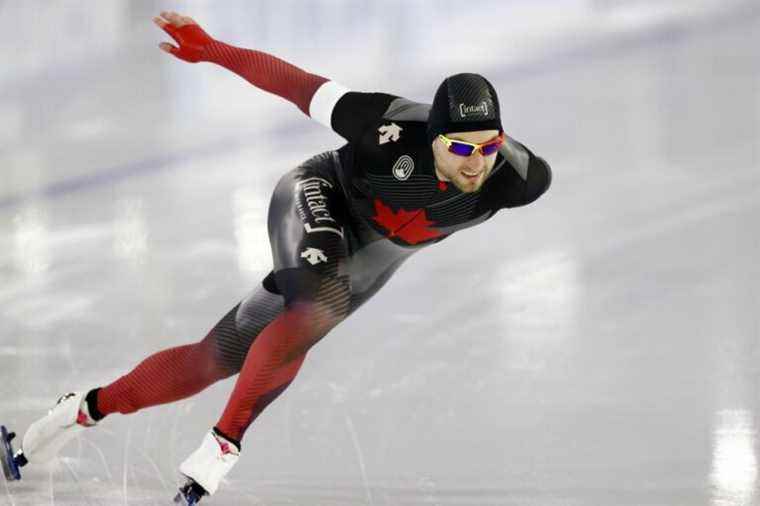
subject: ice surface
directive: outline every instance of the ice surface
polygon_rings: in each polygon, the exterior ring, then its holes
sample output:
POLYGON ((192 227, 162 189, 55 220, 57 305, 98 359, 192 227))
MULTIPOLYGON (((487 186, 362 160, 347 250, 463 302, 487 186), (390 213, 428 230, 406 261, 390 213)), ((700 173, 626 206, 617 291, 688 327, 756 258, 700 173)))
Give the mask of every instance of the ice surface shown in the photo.
MULTIPOLYGON (((257 421, 245 437, 242 458, 210 505, 602 505, 733 506, 758 504, 760 313, 760 169, 760 6, 756 2, 488 1, 462 15, 461 2, 324 2, 225 3, 67 2, 56 5, 0 2, 0 268, 0 422, 20 433, 64 392, 110 382, 156 350, 200 339, 216 320, 258 283, 271 267, 265 224, 269 196, 280 175, 316 152, 338 146, 340 139, 287 104, 213 65, 176 62, 155 47, 164 37, 149 18, 167 7, 194 16, 215 36, 237 45, 265 50, 354 88, 428 100, 443 76, 462 71, 483 72, 499 89, 506 131, 549 161, 555 176, 550 192, 530 207, 512 210, 412 257, 379 294, 314 348, 293 385, 257 421)), ((66 449, 55 469, 24 468, 24 481, 0 485, 1 505, 168 504, 178 481, 177 468, 216 420, 233 385, 229 379, 189 400, 107 420, 66 449)))

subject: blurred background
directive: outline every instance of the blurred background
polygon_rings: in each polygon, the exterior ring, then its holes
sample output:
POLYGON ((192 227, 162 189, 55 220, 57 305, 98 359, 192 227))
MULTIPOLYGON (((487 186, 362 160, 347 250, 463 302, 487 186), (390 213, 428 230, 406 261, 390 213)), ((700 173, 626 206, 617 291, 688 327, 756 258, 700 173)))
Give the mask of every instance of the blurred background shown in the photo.
MULTIPOLYGON (((65 392, 109 383, 157 350, 198 340, 271 270, 271 258, 265 224, 269 197, 280 176, 314 154, 342 145, 341 138, 305 116, 290 103, 255 88, 219 66, 180 62, 156 47, 169 38, 150 22, 163 9, 192 16, 213 36, 230 44, 265 51, 358 91, 384 91, 428 103, 442 78, 462 71, 488 76, 500 94, 505 130, 552 164, 555 179, 549 192, 531 206, 507 211, 412 257, 380 293, 315 347, 294 383, 247 431, 241 460, 210 504, 241 505, 760 505, 758 477, 760 382, 760 169, 760 3, 754 0, 486 0, 470 3, 445 0, 111 1, 0 1, 0 11, 0 422, 21 433, 65 392)), ((177 466, 200 442, 223 408, 234 381, 227 379, 189 400, 109 419, 66 449, 55 468, 25 468, 24 481, 0 485, 0 505, 168 504, 179 481, 177 466)))

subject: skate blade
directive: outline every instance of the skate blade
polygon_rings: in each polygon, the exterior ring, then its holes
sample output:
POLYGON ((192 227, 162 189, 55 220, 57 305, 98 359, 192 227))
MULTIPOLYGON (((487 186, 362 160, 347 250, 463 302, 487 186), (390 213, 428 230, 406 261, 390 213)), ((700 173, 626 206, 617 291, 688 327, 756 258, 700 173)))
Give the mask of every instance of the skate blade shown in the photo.
POLYGON ((189 497, 185 496, 184 493, 181 491, 176 494, 173 502, 180 505, 185 506, 193 506, 197 505, 199 501, 193 496, 189 497))
POLYGON ((14 458, 14 451, 11 442, 15 435, 14 433, 9 433, 5 426, 0 425, 0 438, 2 446, 0 448, 0 461, 6 480, 11 481, 21 480, 20 470, 14 458))
POLYGON ((203 488, 191 479, 188 478, 188 481, 183 486, 179 488, 178 494, 174 497, 174 503, 186 506, 195 506, 200 502, 203 496, 208 495, 203 488))

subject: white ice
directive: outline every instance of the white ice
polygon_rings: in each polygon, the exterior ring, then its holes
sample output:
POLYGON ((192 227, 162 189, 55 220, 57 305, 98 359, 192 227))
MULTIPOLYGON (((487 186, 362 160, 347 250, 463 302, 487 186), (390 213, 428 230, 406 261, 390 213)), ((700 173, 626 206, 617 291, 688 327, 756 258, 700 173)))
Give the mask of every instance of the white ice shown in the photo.
MULTIPOLYGON (((708 0, 417 1, 139 2, 111 0, 107 2, 0 2, 0 422, 20 432, 66 391, 109 383, 158 349, 197 340, 271 269, 265 222, 269 196, 280 175, 317 152, 340 146, 341 138, 302 115, 296 108, 216 66, 179 62, 156 48, 166 37, 149 20, 164 8, 194 16, 214 36, 237 45, 264 50, 358 90, 383 91, 427 102, 443 77, 464 70, 489 76, 500 93, 505 130, 551 163, 555 178, 549 193, 529 207, 507 211, 412 257, 381 292, 313 349, 295 383, 255 422, 245 438, 242 459, 209 505, 336 505, 747 506, 759 504, 760 256, 760 5, 757 1, 708 0)), ((0 484, 0 505, 168 505, 178 481, 177 468, 217 419, 233 386, 229 379, 184 402, 111 418, 67 448, 55 469, 25 468, 23 481, 0 484)))

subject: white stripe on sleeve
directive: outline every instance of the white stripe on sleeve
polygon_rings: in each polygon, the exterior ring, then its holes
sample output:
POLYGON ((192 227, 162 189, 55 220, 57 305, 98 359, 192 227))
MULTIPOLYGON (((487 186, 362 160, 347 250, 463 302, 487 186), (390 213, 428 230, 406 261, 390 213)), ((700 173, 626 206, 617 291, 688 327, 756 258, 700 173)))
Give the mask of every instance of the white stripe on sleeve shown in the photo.
POLYGON ((346 93, 351 90, 333 81, 325 81, 317 90, 313 96, 309 106, 309 116, 313 119, 326 126, 332 129, 331 120, 332 111, 339 99, 346 93))

